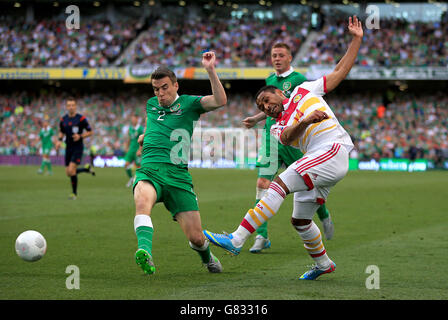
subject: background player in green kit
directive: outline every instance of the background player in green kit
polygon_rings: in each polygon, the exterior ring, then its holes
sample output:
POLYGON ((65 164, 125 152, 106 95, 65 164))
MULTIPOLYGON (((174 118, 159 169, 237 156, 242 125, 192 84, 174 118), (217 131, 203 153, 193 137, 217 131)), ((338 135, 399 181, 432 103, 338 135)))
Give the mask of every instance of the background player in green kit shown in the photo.
POLYGON ((203 113, 217 109, 227 103, 227 97, 215 69, 215 54, 211 52, 205 52, 202 58, 202 65, 206 69, 211 83, 212 95, 203 96, 177 95, 179 86, 175 74, 167 68, 161 66, 153 72, 151 76, 152 87, 156 96, 148 100, 146 107, 146 123, 145 134, 139 137, 139 143, 143 145, 141 168, 137 169, 133 188, 136 211, 134 226, 138 242, 138 249, 135 254, 136 262, 147 275, 156 272, 151 251, 154 228, 150 217, 152 209, 157 202, 163 202, 175 221, 177 221, 189 241, 190 247, 198 253, 203 263, 209 271, 215 273, 222 272, 221 262, 210 252, 209 243, 203 234, 197 200, 193 189, 192 178, 188 171, 188 162, 191 139, 195 123, 203 113))
POLYGON ((50 157, 50 153, 53 146, 53 137, 55 133, 53 129, 49 126, 49 122, 46 118, 42 123, 42 127, 39 133, 41 143, 41 147, 42 161, 41 166, 38 171, 39 174, 42 174, 47 166, 48 174, 52 175, 52 167, 50 157))
POLYGON ((125 156, 125 169, 128 176, 129 180, 126 186, 129 187, 132 185, 133 179, 133 175, 132 168, 134 164, 138 168, 140 165, 140 155, 139 151, 140 147, 138 140, 139 136, 144 133, 144 127, 139 124, 139 119, 137 115, 133 114, 131 117, 131 126, 129 127, 128 134, 129 139, 127 147, 128 150, 125 156))
MULTIPOLYGON (((265 119, 264 134, 262 138, 262 145, 259 151, 259 157, 257 160, 258 173, 256 197, 256 204, 262 198, 269 187, 269 185, 283 164, 287 167, 295 161, 303 156, 300 150, 278 143, 275 139, 271 141, 275 144, 271 146, 270 130, 271 126, 275 123, 275 119, 268 117, 263 113, 242 120, 247 129, 252 127, 257 123, 265 119)), ((285 96, 289 97, 295 87, 306 81, 306 79, 302 74, 295 72, 291 66, 292 58, 291 52, 289 46, 284 43, 276 43, 271 50, 271 61, 274 68, 275 72, 266 79, 266 85, 272 85, 282 90, 285 96)), ((248 250, 254 254, 260 252, 264 249, 270 248, 271 244, 268 237, 267 221, 256 230, 257 234, 254 245, 248 250)), ((327 239, 331 239, 334 232, 334 227, 329 213, 324 204, 317 211, 319 218, 322 222, 325 235, 327 239)))

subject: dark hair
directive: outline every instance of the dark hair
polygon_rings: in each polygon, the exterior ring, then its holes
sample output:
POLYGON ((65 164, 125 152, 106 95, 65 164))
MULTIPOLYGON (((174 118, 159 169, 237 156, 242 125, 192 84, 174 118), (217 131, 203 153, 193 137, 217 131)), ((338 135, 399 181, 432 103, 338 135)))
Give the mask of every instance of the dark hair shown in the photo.
POLYGON ((267 91, 273 93, 275 93, 278 88, 272 85, 266 85, 259 89, 255 96, 255 100, 257 100, 258 96, 263 92, 267 91))
POLYGON ((177 82, 177 78, 174 72, 168 68, 164 66, 159 66, 151 75, 151 80, 159 80, 166 77, 170 77, 169 78, 173 84, 176 82, 177 82))
POLYGON ((283 48, 287 50, 290 55, 291 55, 291 49, 289 45, 285 43, 279 42, 281 43, 277 43, 272 46, 271 50, 275 48, 283 48))
POLYGON ((76 103, 76 99, 72 96, 68 96, 70 97, 67 97, 66 102, 71 101, 75 101, 76 103))

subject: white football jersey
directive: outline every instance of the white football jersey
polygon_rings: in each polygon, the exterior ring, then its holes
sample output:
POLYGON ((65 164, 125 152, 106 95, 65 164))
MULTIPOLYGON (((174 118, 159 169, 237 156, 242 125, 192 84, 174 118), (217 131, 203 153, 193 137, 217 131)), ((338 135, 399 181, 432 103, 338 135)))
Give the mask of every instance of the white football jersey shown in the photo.
POLYGON ((292 93, 289 99, 285 100, 283 104, 284 110, 276 120, 276 124, 271 127, 271 134, 283 144, 281 140, 281 134, 285 128, 301 122, 306 118, 315 110, 319 110, 324 112, 330 117, 318 123, 310 124, 301 136, 291 143, 292 148, 300 149, 302 153, 312 152, 317 150, 326 145, 338 143, 344 146, 349 153, 353 147, 352 141, 346 130, 342 127, 331 109, 322 97, 326 92, 326 78, 325 76, 317 80, 305 82, 295 88, 292 93))

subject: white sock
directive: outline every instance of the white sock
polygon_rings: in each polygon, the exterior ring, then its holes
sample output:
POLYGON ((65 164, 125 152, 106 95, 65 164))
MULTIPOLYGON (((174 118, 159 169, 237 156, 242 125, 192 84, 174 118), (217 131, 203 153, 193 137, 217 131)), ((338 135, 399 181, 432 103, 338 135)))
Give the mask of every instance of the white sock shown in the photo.
POLYGON ((134 221, 134 230, 141 226, 145 226, 153 228, 152 220, 151 219, 149 215, 143 214, 139 214, 135 216, 134 221))
POLYGON ((331 262, 326 252, 324 245, 323 245, 321 233, 317 225, 312 221, 311 223, 305 226, 294 226, 303 241, 305 249, 306 249, 313 260, 315 261, 319 268, 326 269, 330 266, 331 262))
POLYGON ((236 247, 241 247, 253 232, 265 222, 274 216, 279 209, 286 196, 286 193, 279 184, 272 182, 269 188, 257 204, 254 209, 251 209, 247 212, 240 225, 232 234, 233 238, 231 243, 236 247))

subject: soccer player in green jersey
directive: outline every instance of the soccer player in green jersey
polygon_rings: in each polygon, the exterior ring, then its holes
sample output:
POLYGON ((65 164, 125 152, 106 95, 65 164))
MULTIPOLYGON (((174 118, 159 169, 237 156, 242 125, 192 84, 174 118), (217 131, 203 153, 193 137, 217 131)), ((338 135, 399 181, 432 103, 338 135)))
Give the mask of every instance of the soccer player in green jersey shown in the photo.
POLYGON ((141 155, 139 151, 140 147, 138 140, 139 136, 144 133, 144 128, 139 123, 139 119, 137 115, 133 114, 131 117, 131 124, 133 124, 129 127, 128 134, 129 140, 127 146, 127 152, 125 156, 125 169, 128 176, 129 180, 126 186, 128 187, 132 186, 133 178, 134 180, 132 169, 134 163, 137 168, 140 166, 140 155, 141 155))
POLYGON ((50 157, 50 153, 53 146, 53 137, 55 133, 53 129, 49 126, 49 122, 46 118, 42 123, 42 127, 40 131, 39 135, 41 142, 41 147, 42 161, 40 169, 38 171, 39 174, 43 174, 45 167, 47 167, 47 172, 50 176, 52 173, 52 167, 50 157))
MULTIPOLYGON (((259 151, 259 158, 257 159, 258 175, 256 191, 256 204, 264 196, 268 189, 271 182, 283 164, 287 167, 304 155, 299 150, 279 143, 275 140, 272 142, 276 145, 271 146, 270 129, 275 122, 275 118, 267 117, 264 113, 260 113, 254 116, 250 117, 243 120, 244 125, 248 128, 254 127, 256 123, 265 119, 264 134, 262 138, 262 145, 259 151), (271 155, 271 148, 274 153, 271 155)), ((295 87, 306 81, 305 76, 293 70, 291 66, 292 58, 290 47, 285 43, 277 43, 271 49, 271 62, 275 70, 265 81, 267 85, 272 85, 282 90, 285 96, 288 98, 295 87)), ((257 234, 254 245, 248 250, 253 253, 258 253, 265 249, 270 248, 271 243, 268 237, 268 232, 267 221, 256 230, 257 234)), ((317 211, 318 217, 322 222, 325 235, 327 239, 331 239, 334 232, 334 226, 329 213, 324 203, 317 211)))
POLYGON ((202 64, 208 74, 211 85, 212 95, 202 96, 178 95, 179 86, 175 73, 165 67, 160 67, 151 74, 151 81, 155 96, 147 101, 146 110, 146 124, 145 133, 139 137, 139 142, 142 146, 142 157, 141 168, 136 170, 136 176, 133 187, 134 200, 136 208, 134 227, 138 243, 138 249, 135 254, 136 262, 147 275, 155 272, 155 267, 152 255, 152 242, 154 229, 151 217, 152 209, 157 202, 163 202, 175 221, 177 221, 189 242, 190 247, 198 253, 202 262, 207 268, 209 272, 217 273, 222 271, 222 266, 220 262, 210 251, 209 244, 202 232, 201 221, 196 194, 193 189, 192 178, 188 170, 188 155, 195 123, 203 113, 217 109, 227 103, 226 93, 219 79, 215 69, 216 58, 214 52, 205 52, 202 57, 202 64))

